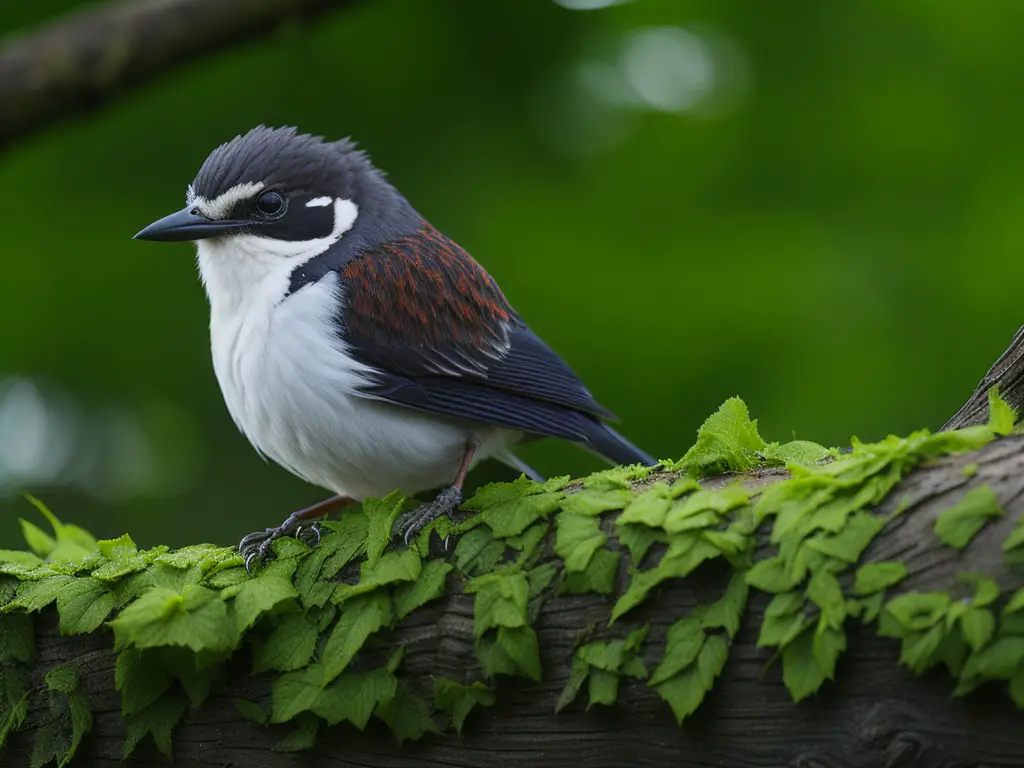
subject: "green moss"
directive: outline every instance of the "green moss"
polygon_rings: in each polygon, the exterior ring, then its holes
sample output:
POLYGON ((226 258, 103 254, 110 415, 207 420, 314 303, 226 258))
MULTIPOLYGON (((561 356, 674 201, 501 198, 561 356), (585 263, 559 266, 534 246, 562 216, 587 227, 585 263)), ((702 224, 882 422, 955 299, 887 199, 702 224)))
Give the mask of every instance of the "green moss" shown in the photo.
MULTIPOLYGON (((587 685, 588 706, 615 704, 623 675, 647 682, 682 721, 698 708, 726 664, 751 588, 774 594, 763 619, 757 643, 782 659, 783 679, 795 700, 811 695, 832 676, 846 645, 847 620, 878 621, 881 633, 901 640, 903 662, 918 672, 941 663, 958 677, 961 694, 987 679, 1005 679, 1016 702, 1024 699, 1024 589, 997 612, 998 588, 989 580, 965 576, 974 593, 958 602, 945 594, 886 596, 907 574, 901 563, 859 563, 866 549, 890 520, 873 511, 907 473, 935 456, 976 449, 1012 427, 1012 414, 992 395, 990 424, 936 436, 924 431, 867 445, 854 440, 852 453, 841 454, 804 441, 766 444, 741 400, 731 399, 701 427, 696 444, 678 464, 613 468, 570 485, 568 477, 537 484, 525 478, 481 488, 463 507, 476 514, 459 525, 437 520, 405 551, 390 544, 392 522, 412 503, 397 494, 364 503, 335 522, 325 522, 323 539, 315 550, 296 540, 275 541, 272 560, 251 578, 235 550, 209 545, 139 550, 129 536, 97 542, 85 531, 61 522, 33 499, 51 531, 25 520, 26 551, 0 551, 0 743, 25 717, 32 650, 32 615, 54 605, 64 634, 112 631, 117 658, 115 678, 127 730, 126 757, 147 736, 170 756, 173 729, 189 707, 201 707, 233 656, 251 653, 254 673, 273 677, 270 702, 235 701, 240 712, 251 720, 291 726, 279 749, 300 749, 311 745, 321 724, 385 722, 400 742, 437 731, 441 714, 460 732, 471 710, 497 702, 493 679, 499 675, 543 679, 535 621, 546 600, 561 594, 614 594, 623 556, 629 559, 629 584, 610 609, 609 624, 627 620, 659 583, 688 576, 708 561, 727 561, 733 574, 719 599, 675 620, 654 649, 643 626, 616 637, 590 640, 576 648, 558 709, 568 706, 587 685), (401 672, 402 648, 394 648, 390 632, 411 613, 455 589, 473 595, 475 648, 484 679, 464 682, 438 679, 432 692, 416 690, 401 672), (702 489, 698 476, 784 464, 792 476, 755 493, 737 481, 715 491, 702 489), (429 558, 430 532, 458 540, 451 561, 429 558), (770 550, 755 563, 756 532, 770 527, 770 550), (360 564, 355 584, 336 580, 349 563, 360 564), (632 484, 658 472, 635 492, 632 484)), ((59 731, 37 739, 38 759, 68 760, 92 723, 72 671, 58 671, 47 690, 60 710, 59 731)), ((937 532, 952 543, 968 542, 993 515, 991 498, 976 495, 942 516, 937 532)), ((1024 558, 1024 528, 1017 527, 1004 543, 1007 559, 1024 558)))

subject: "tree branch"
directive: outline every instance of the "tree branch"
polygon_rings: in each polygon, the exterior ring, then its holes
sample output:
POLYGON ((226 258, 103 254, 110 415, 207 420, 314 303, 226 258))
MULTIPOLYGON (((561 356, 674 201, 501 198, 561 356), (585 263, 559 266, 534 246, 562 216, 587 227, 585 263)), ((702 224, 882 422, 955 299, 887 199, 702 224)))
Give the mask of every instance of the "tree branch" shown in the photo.
POLYGON ((941 429, 946 431, 986 422, 988 409, 987 394, 992 387, 998 385, 1001 396, 1019 413, 1024 413, 1024 325, 1016 333, 1007 349, 991 367, 979 384, 972 396, 941 429))
POLYGON ((159 75, 231 45, 270 32, 287 19, 306 19, 349 4, 354 0, 121 0, 61 19, 40 30, 8 41, 0 50, 0 149, 18 138, 44 128, 69 115, 93 109, 110 101, 129 87, 149 82, 159 75))
MULTIPOLYGON (((720 678, 700 709, 679 728, 669 709, 648 686, 623 677, 617 705, 584 710, 585 696, 556 717, 553 708, 570 670, 574 644, 587 627, 604 627, 613 599, 594 595, 552 597, 536 619, 544 675, 541 684, 502 677, 495 707, 474 711, 461 738, 449 732, 401 748, 379 723, 361 734, 346 724, 320 731, 315 748, 298 756, 272 751, 286 730, 255 725, 237 714, 231 697, 267 700, 270 682, 267 675, 253 676, 244 661, 229 669, 227 685, 198 710, 191 710, 174 734, 175 761, 182 765, 351 766, 454 766, 508 768, 525 762, 533 766, 658 766, 684 763, 695 768, 726 765, 846 768, 1014 764, 1024 752, 1024 731, 1002 685, 958 700, 950 695, 955 682, 944 672, 917 678, 898 662, 898 642, 878 637, 874 627, 851 627, 848 651, 842 656, 834 679, 811 699, 794 706, 780 679, 779 663, 768 666, 770 652, 756 646, 768 596, 755 593, 720 678)), ((902 561, 910 571, 898 592, 935 590, 970 593, 970 586, 957 584, 957 574, 970 571, 993 578, 1004 590, 1019 581, 1003 564, 1001 544, 1024 511, 1024 437, 1009 437, 969 454, 947 457, 913 472, 896 487, 877 512, 883 516, 909 506, 873 543, 861 561, 902 561), (1007 513, 984 528, 965 550, 940 545, 932 531, 936 518, 972 488, 986 484, 995 492, 1007 513)), ((89 766, 113 766, 120 760, 124 731, 108 632, 61 638, 52 610, 40 622, 34 684, 53 666, 70 662, 80 671, 95 717, 95 728, 79 750, 89 766)), ((482 676, 474 653, 473 598, 450 583, 445 597, 410 614, 387 639, 387 645, 404 644, 403 676, 413 685, 428 689, 434 675, 466 680, 482 676)), ((630 623, 651 622, 646 659, 649 668, 664 649, 667 627, 698 605, 717 599, 730 569, 724 565, 665 583, 628 618, 630 623)), ((26 765, 34 732, 52 718, 41 696, 35 696, 24 730, 13 737, 10 765, 26 765)), ((166 765, 150 743, 136 753, 133 766, 166 765)), ((752 487, 763 488, 788 476, 775 469, 747 478, 752 487)), ((616 591, 621 594, 630 577, 623 566, 616 591)))

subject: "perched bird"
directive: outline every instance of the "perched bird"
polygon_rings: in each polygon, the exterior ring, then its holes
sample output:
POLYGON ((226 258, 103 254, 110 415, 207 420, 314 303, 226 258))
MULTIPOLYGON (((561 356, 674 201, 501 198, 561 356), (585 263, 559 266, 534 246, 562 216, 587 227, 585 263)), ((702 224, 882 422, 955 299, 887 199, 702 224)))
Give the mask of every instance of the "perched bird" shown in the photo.
POLYGON ((135 239, 197 242, 199 271, 211 306, 211 340, 214 369, 230 415, 258 452, 311 483, 338 495, 290 516, 281 525, 244 537, 239 548, 249 561, 263 556, 274 538, 300 534, 303 521, 351 501, 384 496, 397 488, 407 495, 444 488, 436 498, 401 517, 395 528, 406 540, 431 521, 458 508, 467 469, 489 456, 537 478, 512 452, 517 443, 537 436, 554 436, 578 443, 616 464, 656 463, 603 422, 613 416, 596 401, 569 367, 520 318, 489 274, 465 251, 429 224, 350 140, 331 142, 287 128, 258 127, 214 149, 187 190, 185 208, 153 223, 135 235, 135 239))

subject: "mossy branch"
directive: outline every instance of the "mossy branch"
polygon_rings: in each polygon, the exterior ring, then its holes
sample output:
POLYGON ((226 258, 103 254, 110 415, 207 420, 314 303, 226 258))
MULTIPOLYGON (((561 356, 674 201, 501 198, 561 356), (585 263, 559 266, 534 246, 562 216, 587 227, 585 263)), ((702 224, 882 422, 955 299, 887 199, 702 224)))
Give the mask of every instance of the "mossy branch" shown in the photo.
POLYGON ((13 140, 50 126, 62 118, 97 108, 132 87, 152 81, 160 75, 232 45, 273 31, 286 21, 310 19, 325 12, 351 4, 354 0, 117 0, 60 19, 46 27, 11 39, 0 46, 0 149, 10 144, 13 140))

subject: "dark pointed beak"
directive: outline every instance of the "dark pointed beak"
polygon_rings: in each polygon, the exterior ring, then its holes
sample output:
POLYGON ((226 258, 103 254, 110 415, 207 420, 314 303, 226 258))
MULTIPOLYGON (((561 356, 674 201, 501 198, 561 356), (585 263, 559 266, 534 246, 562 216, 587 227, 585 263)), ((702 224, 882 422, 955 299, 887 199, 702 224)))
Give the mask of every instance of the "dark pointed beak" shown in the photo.
POLYGON ((195 208, 188 207, 182 210, 162 218, 146 227, 135 235, 133 239, 169 242, 194 241, 219 236, 253 223, 242 220, 210 220, 201 216, 195 208))

